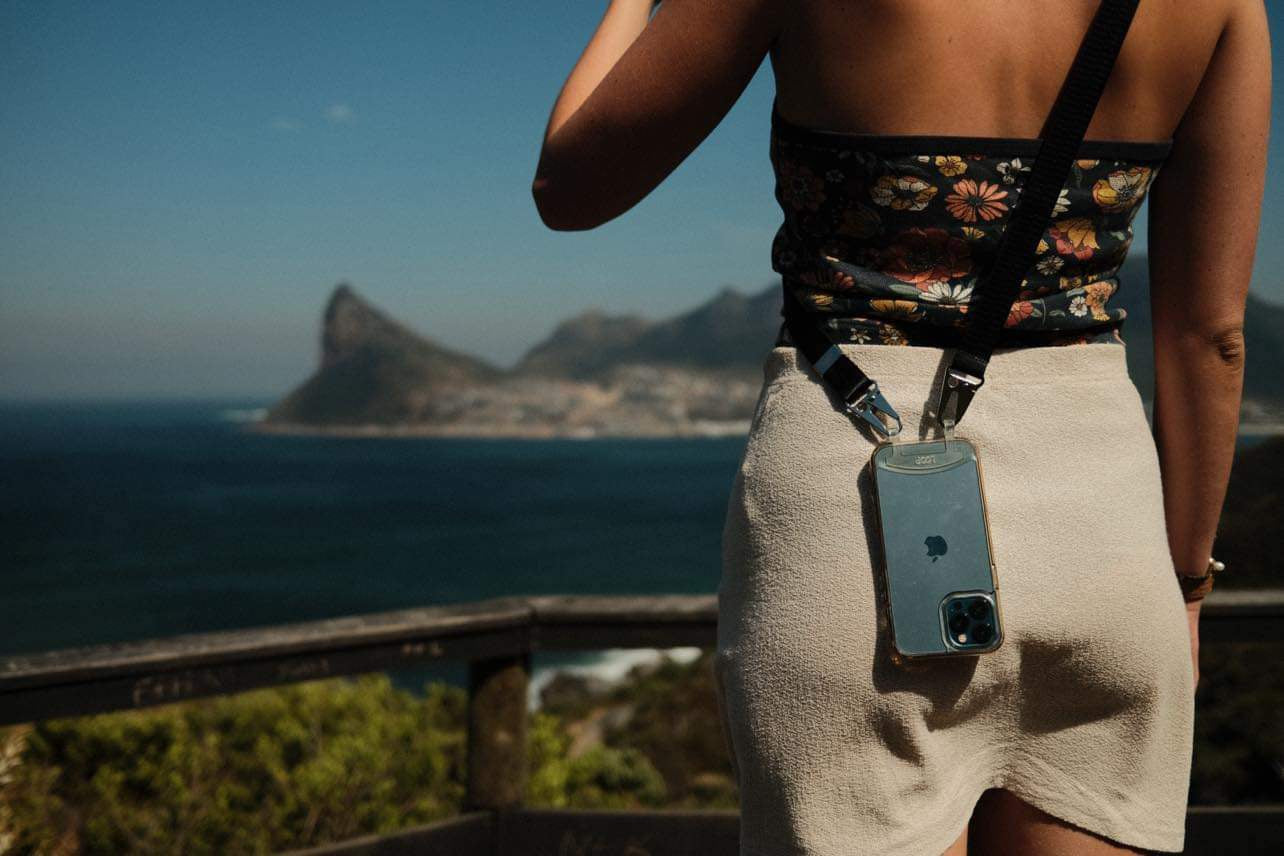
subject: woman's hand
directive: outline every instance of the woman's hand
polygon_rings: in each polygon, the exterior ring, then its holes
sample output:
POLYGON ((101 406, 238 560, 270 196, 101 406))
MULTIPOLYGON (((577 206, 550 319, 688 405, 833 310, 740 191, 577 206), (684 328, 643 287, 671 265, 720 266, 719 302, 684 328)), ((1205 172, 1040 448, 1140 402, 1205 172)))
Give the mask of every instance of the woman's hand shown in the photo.
POLYGON ((1198 687, 1199 675, 1199 619, 1202 600, 1198 600, 1186 604, 1186 611, 1190 638, 1191 654, 1194 673, 1194 685, 1198 687))

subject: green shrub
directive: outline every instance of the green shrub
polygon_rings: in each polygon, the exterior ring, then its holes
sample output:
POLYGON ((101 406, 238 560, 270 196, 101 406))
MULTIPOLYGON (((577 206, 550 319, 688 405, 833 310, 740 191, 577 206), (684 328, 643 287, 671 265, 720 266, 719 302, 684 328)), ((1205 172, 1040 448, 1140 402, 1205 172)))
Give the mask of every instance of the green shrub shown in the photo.
POLYGON ((428 685, 424 698, 393 688, 386 675, 373 675, 257 691, 142 710, 56 720, 7 731, 8 743, 22 742, 21 759, 2 784, 12 853, 260 853, 387 831, 456 814, 463 798, 465 691, 442 685, 428 685))

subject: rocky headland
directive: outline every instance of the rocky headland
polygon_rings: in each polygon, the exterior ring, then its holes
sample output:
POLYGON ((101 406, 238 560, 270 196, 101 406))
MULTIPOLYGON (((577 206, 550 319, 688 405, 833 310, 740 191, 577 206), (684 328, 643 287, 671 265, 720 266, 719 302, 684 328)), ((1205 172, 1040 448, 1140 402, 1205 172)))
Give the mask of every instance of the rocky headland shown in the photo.
POLYGON ((453 351, 396 322, 343 282, 331 294, 323 314, 320 363, 313 375, 271 408, 252 430, 282 433, 506 437, 695 436, 745 432, 761 385, 761 362, 780 324, 774 291, 748 297, 728 288, 691 312, 657 322, 634 316, 614 317, 594 309, 563 322, 510 369, 502 369, 473 356, 453 351))
MULTIPOLYGON (((760 390, 762 362, 781 324, 778 283, 749 296, 727 287, 689 312, 658 320, 591 310, 564 321, 509 369, 451 349, 403 325, 367 301, 349 283, 340 283, 328 298, 322 317, 319 365, 313 374, 249 426, 252 431, 356 436, 607 437, 713 436, 746 432, 760 390)), ((1250 296, 1246 317, 1247 362, 1242 420, 1246 431, 1276 432, 1284 423, 1284 307, 1250 296)), ((1124 328, 1129 368, 1148 406, 1154 394, 1150 299, 1146 257, 1138 255, 1125 262, 1118 302, 1128 313, 1124 328)))

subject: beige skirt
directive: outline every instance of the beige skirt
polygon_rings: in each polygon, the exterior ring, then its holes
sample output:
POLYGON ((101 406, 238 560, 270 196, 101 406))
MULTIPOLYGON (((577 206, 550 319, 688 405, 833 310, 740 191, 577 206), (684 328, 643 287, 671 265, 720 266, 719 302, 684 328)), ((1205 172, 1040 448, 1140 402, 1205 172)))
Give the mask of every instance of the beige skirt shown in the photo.
MULTIPOLYGON (((1093 344, 998 350, 957 434, 973 441, 981 458, 1006 638, 997 652, 903 668, 892 664, 875 589, 873 556, 877 546, 867 464, 876 439, 835 408, 820 381, 793 348, 774 347, 764 362, 765 379, 729 504, 724 531, 715 671, 718 701, 741 793, 741 856, 939 855, 962 833, 983 790, 1002 787, 1055 817, 1132 847, 1177 852, 1183 847, 1193 723, 1193 676, 1184 606, 1167 545, 1158 456, 1140 397, 1126 370, 1124 345, 1093 344)), ((939 437, 931 412, 946 351, 932 347, 843 344, 842 349, 876 380, 903 421, 902 440, 939 437)))

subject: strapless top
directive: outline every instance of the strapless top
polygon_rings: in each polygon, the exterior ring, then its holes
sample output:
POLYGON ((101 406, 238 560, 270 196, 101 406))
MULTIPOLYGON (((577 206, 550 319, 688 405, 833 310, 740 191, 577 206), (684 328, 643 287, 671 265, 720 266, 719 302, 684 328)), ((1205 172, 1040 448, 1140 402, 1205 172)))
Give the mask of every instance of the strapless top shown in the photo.
MULTIPOLYGON (((974 288, 992 265, 999 239, 1029 174, 1041 141, 1034 138, 935 135, 887 135, 828 131, 785 121, 772 101, 770 156, 776 178, 775 195, 785 215, 770 250, 773 268, 806 308, 821 314, 825 328, 839 341, 946 346, 958 343, 974 288)), ((1118 275, 1133 238, 1133 220, 1172 146, 1172 141, 1084 140, 1038 248, 1036 259, 1005 322, 999 347, 1123 342, 1124 309, 1110 303, 1120 284, 1118 275)), ((783 326, 777 344, 789 344, 788 332, 783 326)))

